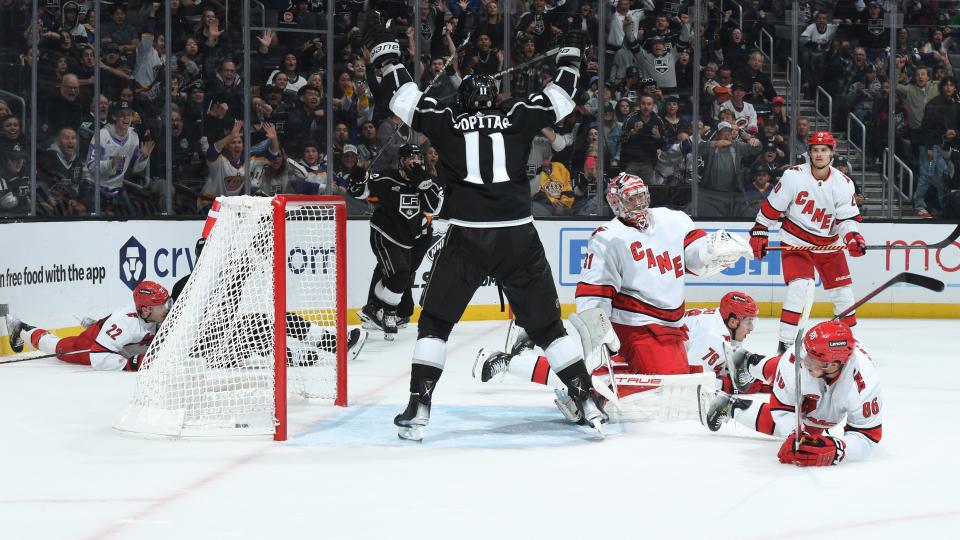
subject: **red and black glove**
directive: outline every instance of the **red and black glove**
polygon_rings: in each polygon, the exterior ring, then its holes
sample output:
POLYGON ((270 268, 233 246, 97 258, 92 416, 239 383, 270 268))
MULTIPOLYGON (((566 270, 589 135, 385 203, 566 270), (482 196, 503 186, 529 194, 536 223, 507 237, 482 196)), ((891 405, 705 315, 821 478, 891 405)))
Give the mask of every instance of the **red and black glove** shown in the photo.
POLYGON ((846 243, 847 249, 851 256, 855 257, 859 257, 864 255, 866 251, 866 243, 862 235, 858 232, 853 231, 846 234, 843 241, 846 243))
POLYGON ((779 461, 784 464, 793 464, 801 467, 837 465, 842 461, 845 455, 845 444, 843 440, 831 436, 815 435, 804 433, 801 437, 799 447, 794 451, 794 446, 797 434, 793 433, 783 443, 778 453, 779 461))
POLYGON ((758 260, 762 259, 766 254, 768 242, 768 228, 758 223, 751 229, 749 243, 753 251, 754 257, 758 260))
POLYGON ((139 371, 143 361, 145 354, 140 354, 129 359, 124 369, 126 371, 139 371))

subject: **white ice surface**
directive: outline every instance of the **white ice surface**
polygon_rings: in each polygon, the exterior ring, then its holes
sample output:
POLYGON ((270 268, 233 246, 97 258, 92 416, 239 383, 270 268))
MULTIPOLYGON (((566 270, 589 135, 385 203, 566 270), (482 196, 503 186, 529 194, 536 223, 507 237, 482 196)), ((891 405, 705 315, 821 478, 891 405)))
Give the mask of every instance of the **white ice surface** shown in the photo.
MULTIPOLYGON (((415 328, 404 329, 393 344, 374 334, 350 369, 350 408, 296 405, 291 408, 291 439, 284 444, 262 439, 220 440, 146 440, 117 434, 110 427, 133 392, 135 377, 128 373, 102 373, 48 359, 0 366, 0 539, 213 539, 217 538, 428 539, 734 538, 738 540, 769 538, 960 538, 958 383, 958 321, 862 319, 858 333, 880 365, 885 401, 883 443, 867 462, 807 470, 777 463, 778 441, 729 424, 715 434, 695 423, 618 425, 604 441, 562 421, 548 389, 515 379, 481 384, 469 376, 479 346, 502 346, 506 322, 463 323, 456 327, 449 345, 447 368, 435 394, 433 416, 422 445, 398 440, 391 420, 405 405, 415 328)), ((748 341, 750 350, 773 352, 777 322, 767 319, 748 341)))

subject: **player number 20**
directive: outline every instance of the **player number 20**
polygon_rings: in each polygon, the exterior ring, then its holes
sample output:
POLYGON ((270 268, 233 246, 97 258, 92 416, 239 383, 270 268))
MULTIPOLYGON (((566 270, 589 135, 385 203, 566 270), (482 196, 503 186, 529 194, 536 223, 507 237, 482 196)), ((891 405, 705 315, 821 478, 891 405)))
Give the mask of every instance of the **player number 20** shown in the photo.
MULTIPOLYGON (((464 180, 471 183, 483 184, 480 169, 480 132, 472 131, 464 134, 466 157, 467 174, 464 180)), ((487 135, 491 140, 491 146, 493 157, 493 183, 508 182, 510 178, 506 170, 505 148, 502 133, 491 133, 487 135)))

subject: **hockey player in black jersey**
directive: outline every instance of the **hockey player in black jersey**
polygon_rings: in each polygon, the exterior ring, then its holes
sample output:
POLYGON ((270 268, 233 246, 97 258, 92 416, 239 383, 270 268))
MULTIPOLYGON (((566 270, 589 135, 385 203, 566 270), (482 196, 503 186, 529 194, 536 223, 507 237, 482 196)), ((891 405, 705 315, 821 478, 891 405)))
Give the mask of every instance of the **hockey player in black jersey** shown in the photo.
POLYGON ((410 287, 411 273, 416 271, 427 249, 423 245, 426 228, 422 223, 439 211, 443 202, 443 194, 440 187, 426 174, 423 153, 418 145, 405 144, 398 150, 398 168, 385 170, 378 173, 353 175, 347 189, 351 196, 377 203, 371 221, 370 243, 378 262, 377 267, 381 278, 374 291, 375 301, 364 306, 358 314, 365 323, 381 327, 386 340, 393 340, 397 332, 397 308, 405 291, 410 287), (378 313, 382 308, 382 318, 378 313))
POLYGON ((544 349, 552 368, 557 372, 589 425, 600 431, 606 416, 593 396, 591 382, 582 357, 580 344, 566 333, 560 317, 559 303, 553 277, 533 222, 526 165, 533 138, 542 128, 555 124, 573 110, 581 59, 580 34, 568 33, 569 41, 558 51, 556 77, 538 93, 516 101, 503 110, 496 108, 497 84, 491 76, 467 75, 458 89, 457 109, 444 106, 421 92, 400 60, 400 46, 392 36, 377 35, 370 56, 375 67, 383 66, 382 88, 394 114, 410 127, 426 135, 438 151, 447 186, 444 215, 451 225, 444 246, 435 260, 428 285, 424 292, 411 373, 410 398, 406 409, 394 419, 402 439, 420 440, 429 419, 433 391, 444 369, 446 341, 482 281, 493 276, 509 299, 519 325, 527 329, 532 340, 544 349))

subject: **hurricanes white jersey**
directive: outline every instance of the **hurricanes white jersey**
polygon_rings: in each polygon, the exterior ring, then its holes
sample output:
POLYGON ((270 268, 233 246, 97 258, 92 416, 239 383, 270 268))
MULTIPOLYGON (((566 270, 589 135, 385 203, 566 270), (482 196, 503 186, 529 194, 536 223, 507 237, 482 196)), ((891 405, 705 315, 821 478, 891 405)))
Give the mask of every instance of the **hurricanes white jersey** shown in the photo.
POLYGON ((862 220, 854 199, 855 192, 853 181, 836 169, 830 166, 830 175, 822 182, 815 179, 811 172, 811 165, 807 163, 788 168, 774 187, 757 216, 756 221, 768 227, 774 226, 783 217, 780 235, 782 243, 796 246, 819 245, 835 245, 849 232, 857 230, 857 223, 862 220))
POLYGON ((689 366, 701 366, 704 373, 714 373, 718 378, 727 374, 724 344, 730 341, 730 333, 718 309, 714 308, 707 309, 695 309, 685 312, 684 321, 688 328, 688 339, 685 344, 689 366))
POLYGON ((706 234, 702 229, 697 229, 691 219, 682 212, 661 208, 650 208, 650 226, 642 231, 627 225, 615 218, 595 231, 588 245, 581 276, 576 291, 577 311, 598 307, 604 308, 610 315, 612 322, 635 326, 654 324, 676 327, 683 326, 684 306, 684 276, 688 271, 695 273, 703 269, 699 256, 699 248, 706 234))
POLYGON ((146 322, 138 316, 136 307, 132 303, 115 311, 102 321, 90 357, 92 368, 100 370, 123 370, 127 363, 127 358, 143 353, 157 332, 158 324, 146 322))
MULTIPOLYGON (((806 369, 801 369, 801 389, 803 398, 802 419, 807 431, 818 433, 837 426, 846 419, 843 439, 847 445, 845 461, 864 459, 879 442, 882 434, 882 403, 879 375, 872 360, 858 342, 853 356, 833 383, 828 385, 823 379, 812 377, 806 369)), ((779 361, 769 408, 775 424, 775 435, 787 436, 795 429, 795 377, 793 353, 783 355, 779 361)))

